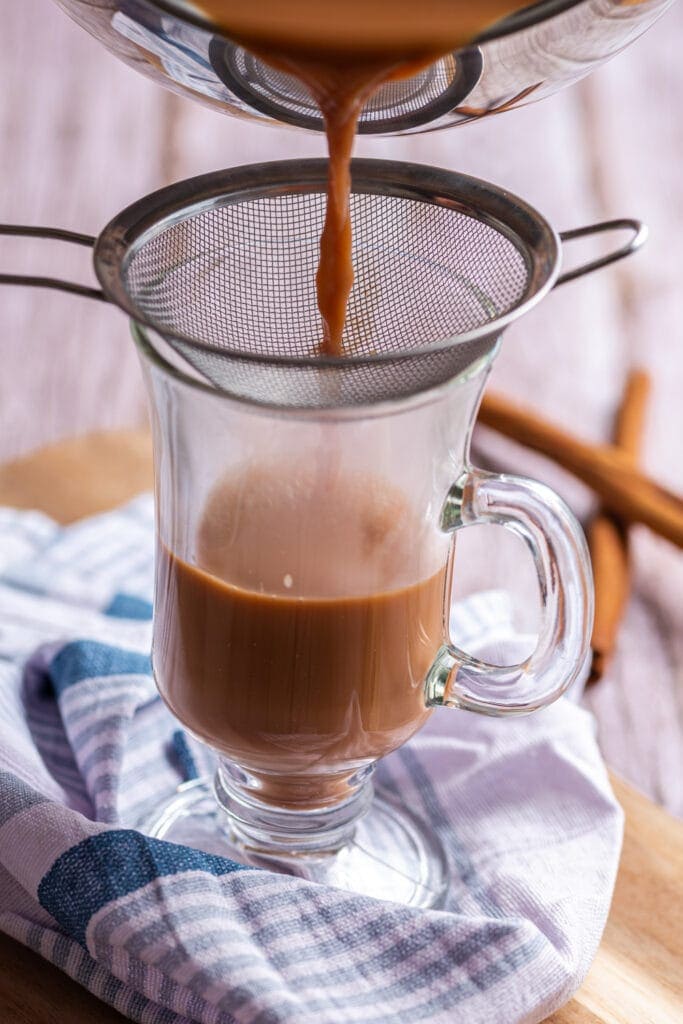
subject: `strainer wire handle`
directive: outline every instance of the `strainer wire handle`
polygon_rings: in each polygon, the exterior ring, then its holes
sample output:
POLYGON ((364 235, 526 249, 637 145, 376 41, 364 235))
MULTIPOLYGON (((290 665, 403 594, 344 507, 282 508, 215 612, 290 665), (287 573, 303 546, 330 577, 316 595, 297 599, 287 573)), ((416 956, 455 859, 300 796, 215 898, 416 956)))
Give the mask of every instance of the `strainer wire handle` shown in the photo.
MULTIPOLYGON (((9 274, 0 273, 0 284, 47 288, 108 302, 104 293, 101 289, 79 284, 61 279, 41 276, 9 274)), ((31 237, 62 241, 87 247, 93 249, 96 239, 92 236, 56 228, 36 226, 0 224, 0 236, 31 237)))
POLYGON ((613 231, 628 231, 632 234, 627 242, 619 248, 596 259, 572 269, 560 275, 556 282, 555 288, 627 257, 641 248, 647 240, 648 234, 647 226, 637 219, 629 218, 619 218, 562 232, 559 237, 563 243, 568 242, 581 238, 613 231))

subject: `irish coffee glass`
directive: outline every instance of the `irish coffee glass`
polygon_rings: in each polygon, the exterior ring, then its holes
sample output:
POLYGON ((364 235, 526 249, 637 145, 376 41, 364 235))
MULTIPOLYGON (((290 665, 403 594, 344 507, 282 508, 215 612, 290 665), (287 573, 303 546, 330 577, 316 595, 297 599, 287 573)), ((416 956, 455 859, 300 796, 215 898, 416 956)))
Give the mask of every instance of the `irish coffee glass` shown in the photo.
POLYGON ((448 886, 448 857, 431 826, 418 820, 377 768, 382 758, 407 742, 440 707, 507 717, 534 711, 559 698, 585 665, 592 612, 590 565, 582 532, 564 503, 545 486, 523 479, 480 472, 469 464, 469 444, 480 397, 498 345, 494 342, 449 382, 409 397, 352 407, 294 408, 239 400, 173 363, 151 330, 135 328, 149 394, 154 434, 157 514, 157 562, 153 663, 160 694, 187 729, 216 753, 214 782, 202 779, 184 786, 143 826, 155 835, 266 868, 413 905, 439 905, 448 886), (492 666, 453 645, 449 627, 455 539, 461 528, 480 523, 504 525, 525 539, 538 574, 542 611, 537 649, 520 664, 492 666))

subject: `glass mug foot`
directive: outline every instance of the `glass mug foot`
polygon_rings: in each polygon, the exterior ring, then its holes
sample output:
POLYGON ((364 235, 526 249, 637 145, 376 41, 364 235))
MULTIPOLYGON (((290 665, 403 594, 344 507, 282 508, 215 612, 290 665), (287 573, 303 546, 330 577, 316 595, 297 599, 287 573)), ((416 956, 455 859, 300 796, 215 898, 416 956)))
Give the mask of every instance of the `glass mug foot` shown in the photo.
POLYGON ((388 794, 375 792, 367 773, 355 795, 344 805, 321 811, 288 812, 296 818, 297 829, 287 831, 287 811, 274 811, 280 821, 255 821, 233 789, 220 768, 214 781, 204 778, 184 784, 139 827, 150 836, 192 847, 254 867, 275 871, 373 898, 388 900, 419 908, 439 908, 444 902, 448 887, 447 859, 437 834, 388 794))

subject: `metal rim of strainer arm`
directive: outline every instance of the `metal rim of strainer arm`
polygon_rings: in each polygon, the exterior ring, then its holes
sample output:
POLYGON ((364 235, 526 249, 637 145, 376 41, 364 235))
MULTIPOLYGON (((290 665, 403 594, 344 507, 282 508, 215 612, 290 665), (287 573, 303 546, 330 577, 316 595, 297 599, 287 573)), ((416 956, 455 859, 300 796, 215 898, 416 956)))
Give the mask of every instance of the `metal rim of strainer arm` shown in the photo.
POLYGON ((131 298, 125 283, 125 271, 138 250, 155 236, 198 210, 231 205, 248 199, 325 190, 328 162, 322 159, 265 162, 222 170, 171 184, 135 202, 117 215, 103 230, 96 241, 94 256, 95 271, 106 296, 139 323, 160 333, 164 338, 223 356, 258 363, 293 367, 340 368, 402 361, 499 334, 541 300, 553 286, 582 275, 629 254, 643 243, 645 231, 638 221, 624 220, 589 226, 559 235, 539 212, 516 195, 483 180, 446 169, 405 162, 356 158, 352 163, 354 193, 389 195, 452 208, 494 228, 510 240, 527 262, 529 274, 524 298, 506 313, 464 333, 443 337, 425 345, 398 351, 335 357, 318 355, 288 356, 262 353, 211 344, 168 328, 143 312, 131 298), (620 226, 631 228, 634 238, 623 248, 559 276, 561 241, 620 226), (525 251, 519 249, 520 240, 525 242, 525 251))

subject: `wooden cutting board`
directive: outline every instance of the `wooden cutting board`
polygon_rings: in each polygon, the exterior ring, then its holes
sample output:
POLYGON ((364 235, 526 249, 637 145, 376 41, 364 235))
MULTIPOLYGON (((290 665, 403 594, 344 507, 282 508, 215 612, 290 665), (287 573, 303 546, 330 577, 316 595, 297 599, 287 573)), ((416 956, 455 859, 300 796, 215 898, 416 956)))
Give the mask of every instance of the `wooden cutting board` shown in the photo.
MULTIPOLYGON (((683 823, 675 820, 625 783, 613 777, 614 789, 627 815, 624 848, 612 906, 603 941, 588 978, 569 1004, 549 1018, 546 1024, 680 1024, 683 1019, 683 823)), ((0 467, 0 504, 41 509, 63 524, 102 511, 152 487, 151 444, 145 433, 106 433, 64 442, 0 467)), ((124 1019, 32 952, 0 934, 0 1021, 4 1024, 75 1024, 120 1022, 124 1019)))

